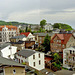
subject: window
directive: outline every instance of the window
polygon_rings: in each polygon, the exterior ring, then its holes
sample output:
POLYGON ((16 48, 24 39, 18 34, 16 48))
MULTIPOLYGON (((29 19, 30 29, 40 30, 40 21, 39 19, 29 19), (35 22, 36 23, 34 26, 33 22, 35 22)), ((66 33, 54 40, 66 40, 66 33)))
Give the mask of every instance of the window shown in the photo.
POLYGON ((64 49, 64 44, 62 46, 64 49))
POLYGON ((13 74, 17 73, 16 72, 15 68, 13 71, 13 74))
POLYGON ((33 59, 35 59, 35 55, 33 55, 33 59))
POLYGON ((72 54, 72 51, 70 49, 70 54, 72 54))
POLYGON ((35 62, 33 62, 34 67, 35 66, 35 62))
POLYGON ((41 65, 41 61, 39 59, 39 65, 41 65))
POLYGON ((42 43, 41 40, 40 43, 42 43))
POLYGON ((73 53, 74 55, 74 50, 73 53))
POLYGON ((74 58, 73 56, 73 60, 74 62, 74 58))
POLYGON ((40 52, 39 54, 39 59, 40 57, 40 52))

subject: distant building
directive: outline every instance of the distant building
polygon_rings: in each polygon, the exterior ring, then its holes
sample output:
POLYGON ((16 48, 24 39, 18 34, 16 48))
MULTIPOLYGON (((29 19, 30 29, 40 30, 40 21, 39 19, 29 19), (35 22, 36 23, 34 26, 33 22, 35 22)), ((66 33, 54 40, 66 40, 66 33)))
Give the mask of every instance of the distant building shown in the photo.
POLYGON ((42 43, 43 43, 46 36, 48 34, 50 37, 51 39, 53 37, 54 33, 35 33, 33 34, 35 37, 35 41, 38 42, 39 47, 42 43))
POLYGON ((25 72, 25 66, 14 61, 9 59, 4 58, 0 56, 0 75, 26 75, 25 72))
POLYGON ((71 34, 66 33, 64 34, 55 34, 51 40, 50 44, 51 48, 51 51, 54 52, 63 52, 63 49, 73 46, 75 46, 75 37, 71 34))
POLYGON ((28 38, 24 35, 18 35, 20 36, 15 36, 10 38, 10 42, 15 42, 22 41, 26 41, 27 39, 28 38))
POLYGON ((75 46, 71 47, 70 47, 63 50, 63 67, 67 68, 71 68, 75 70, 75 46))
POLYGON ((19 41, 17 42, 10 42, 12 46, 13 46, 17 47, 17 51, 19 51, 23 49, 25 49, 25 42, 23 41, 19 41))
POLYGON ((12 47, 10 43, 5 43, 1 45, 0 46, 0 56, 10 59, 8 58, 13 59, 14 59, 14 55, 17 51, 17 47, 13 46, 12 47))
POLYGON ((26 63, 26 65, 27 65, 38 70, 41 70, 45 68, 44 59, 44 53, 32 50, 26 49, 24 50, 22 50, 16 53, 16 58, 19 63, 26 63))
POLYGON ((56 28, 55 29, 54 28, 52 32, 55 33, 60 33, 60 29, 56 28))
POLYGON ((25 35, 27 39, 27 41, 30 40, 31 41, 35 41, 35 36, 32 36, 34 35, 29 32, 23 32, 19 35, 25 35))
POLYGON ((39 25, 31 25, 31 31, 38 31, 39 30, 41 26, 39 25))
POLYGON ((47 31, 52 30, 53 30, 53 28, 51 24, 48 24, 44 26, 45 30, 49 30, 47 31))
POLYGON ((14 36, 19 35, 19 29, 15 26, 9 25, 11 26, 0 26, 0 42, 4 43, 5 42, 9 42, 10 40, 9 39, 14 36))

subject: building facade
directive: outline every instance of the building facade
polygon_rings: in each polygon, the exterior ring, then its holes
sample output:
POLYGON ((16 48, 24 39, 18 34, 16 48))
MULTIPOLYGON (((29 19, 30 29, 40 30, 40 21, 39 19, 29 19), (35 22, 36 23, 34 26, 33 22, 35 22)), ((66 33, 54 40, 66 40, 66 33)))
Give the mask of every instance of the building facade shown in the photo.
POLYGON ((0 42, 4 43, 5 42, 9 42, 10 40, 9 39, 14 36, 19 35, 19 29, 15 26, 9 25, 11 26, 0 26, 0 42))
POLYGON ((50 39, 54 36, 54 33, 34 33, 33 35, 35 36, 35 40, 38 44, 39 46, 43 43, 45 38, 47 34, 49 35, 50 39))
POLYGON ((64 49, 63 54, 63 67, 68 68, 73 68, 75 71, 75 46, 74 46, 72 47, 71 47, 64 49))
POLYGON ((17 51, 17 47, 13 46, 12 47, 10 43, 5 43, 1 45, 0 46, 0 56, 10 59, 8 58, 13 59, 14 59, 14 55, 17 51))
POLYGON ((41 70, 45 68, 44 59, 44 53, 33 51, 35 50, 24 49, 26 50, 22 50, 16 53, 16 58, 19 63, 26 63, 26 65, 27 65, 38 70, 41 70))
POLYGON ((35 41, 35 36, 33 36, 33 34, 29 32, 24 32, 19 35, 25 35, 26 36, 26 40, 29 41, 35 41))
POLYGON ((0 75, 26 75, 25 72, 25 65, 20 64, 12 60, 4 58, 0 56, 0 75))
POLYGON ((55 34, 53 38, 52 38, 50 43, 51 51, 54 52, 63 52, 63 49, 73 46, 75 46, 75 38, 72 34, 68 34, 67 33, 63 34, 55 34))
POLYGON ((48 24, 44 26, 45 30, 49 30, 47 31, 52 30, 53 30, 53 28, 51 24, 48 24))

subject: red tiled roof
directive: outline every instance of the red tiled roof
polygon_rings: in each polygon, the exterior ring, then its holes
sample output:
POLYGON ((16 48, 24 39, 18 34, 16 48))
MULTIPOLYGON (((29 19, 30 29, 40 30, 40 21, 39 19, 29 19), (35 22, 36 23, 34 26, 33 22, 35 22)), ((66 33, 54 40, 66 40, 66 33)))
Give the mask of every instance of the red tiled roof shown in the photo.
MULTIPOLYGON (((17 30, 17 27, 15 26, 10 25, 6 25, 7 28, 11 30, 11 29, 16 30, 17 30)), ((0 26, 0 31, 2 31, 2 29, 6 26, 4 25, 5 26, 0 26)))
POLYGON ((31 33, 29 32, 25 32, 20 34, 21 35, 25 35, 26 37, 31 33))
POLYGON ((56 36, 59 37, 60 41, 61 39, 61 44, 66 44, 72 35, 73 34, 69 34, 65 33, 66 34, 55 34, 51 41, 52 44, 53 42, 53 40, 56 36))

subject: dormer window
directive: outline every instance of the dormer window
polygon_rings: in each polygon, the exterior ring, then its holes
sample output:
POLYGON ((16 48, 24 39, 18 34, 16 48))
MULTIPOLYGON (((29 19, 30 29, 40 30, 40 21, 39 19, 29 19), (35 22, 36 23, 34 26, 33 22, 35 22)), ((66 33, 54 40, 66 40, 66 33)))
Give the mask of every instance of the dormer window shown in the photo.
POLYGON ((11 49, 11 46, 8 48, 11 49))

